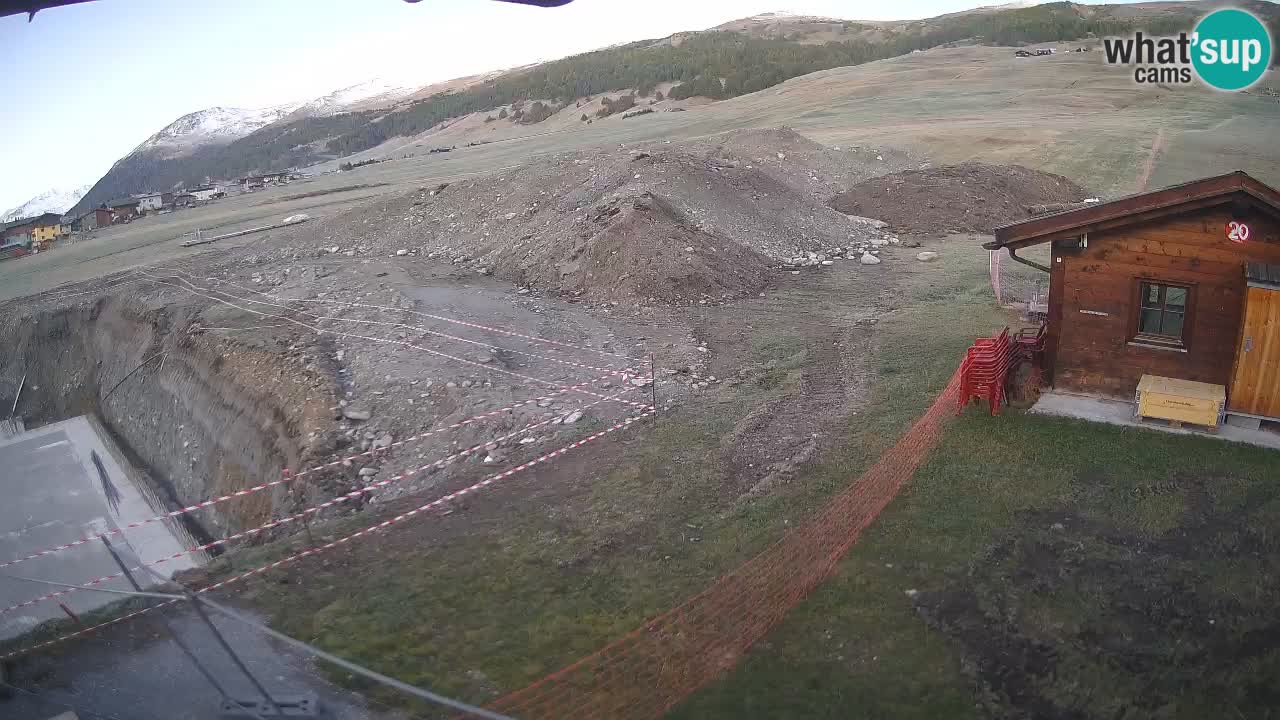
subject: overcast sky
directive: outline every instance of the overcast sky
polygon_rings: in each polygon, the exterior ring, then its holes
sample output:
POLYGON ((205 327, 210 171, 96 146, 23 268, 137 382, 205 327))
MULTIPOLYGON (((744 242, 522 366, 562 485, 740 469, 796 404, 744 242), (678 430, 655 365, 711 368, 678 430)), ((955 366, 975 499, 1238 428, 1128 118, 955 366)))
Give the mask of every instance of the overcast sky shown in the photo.
POLYGON ((29 24, 24 15, 0 19, 0 92, 3 122, 0 212, 50 188, 93 183, 117 160, 156 131, 186 113, 214 106, 258 107, 311 98, 378 76, 420 84, 558 57, 616 43, 709 27, 735 18, 779 10, 852 19, 891 19, 926 17, 984 4, 973 0, 898 0, 892 3, 821 0, 577 0, 563 8, 539 9, 490 0, 426 0, 413 4, 398 0, 102 0, 42 11, 29 24))

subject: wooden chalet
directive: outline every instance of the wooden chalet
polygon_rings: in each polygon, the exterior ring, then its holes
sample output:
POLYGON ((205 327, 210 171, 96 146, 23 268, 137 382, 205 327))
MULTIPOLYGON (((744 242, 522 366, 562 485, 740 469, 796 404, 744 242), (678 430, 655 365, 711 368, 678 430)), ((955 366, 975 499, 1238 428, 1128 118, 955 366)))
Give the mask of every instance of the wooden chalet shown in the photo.
POLYGON ((998 227, 988 249, 1006 249, 1014 259, 1050 273, 1044 364, 1047 381, 1057 390, 1132 398, 1145 375, 1222 386, 1226 392, 1226 413, 1255 421, 1280 419, 1280 192, 1241 171, 998 227), (1044 243, 1052 245, 1048 268, 1017 255, 1023 248, 1044 243))

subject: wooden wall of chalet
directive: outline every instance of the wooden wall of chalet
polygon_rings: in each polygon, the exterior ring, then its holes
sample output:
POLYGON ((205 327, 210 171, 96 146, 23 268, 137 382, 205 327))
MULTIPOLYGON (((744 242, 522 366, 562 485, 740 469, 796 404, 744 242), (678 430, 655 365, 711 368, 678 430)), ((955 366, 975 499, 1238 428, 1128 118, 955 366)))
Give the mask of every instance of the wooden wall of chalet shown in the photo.
POLYGON ((1087 249, 1054 249, 1051 264, 1049 363, 1055 388, 1131 397, 1142 375, 1147 373, 1229 386, 1244 308, 1246 260, 1280 265, 1280 223, 1256 210, 1243 219, 1251 226, 1251 239, 1242 246, 1226 238, 1226 225, 1232 218, 1228 207, 1221 206, 1158 219, 1144 224, 1089 234, 1087 249), (1142 279, 1192 285, 1194 302, 1186 317, 1186 352, 1130 345, 1137 320, 1138 283, 1142 279))

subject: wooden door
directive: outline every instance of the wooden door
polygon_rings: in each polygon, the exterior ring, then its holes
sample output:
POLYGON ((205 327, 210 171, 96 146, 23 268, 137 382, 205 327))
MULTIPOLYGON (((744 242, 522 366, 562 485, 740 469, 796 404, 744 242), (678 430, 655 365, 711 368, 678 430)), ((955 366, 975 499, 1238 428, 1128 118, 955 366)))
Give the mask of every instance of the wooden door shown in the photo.
POLYGON ((1236 367, 1229 394, 1228 408, 1236 412, 1280 419, 1280 290, 1249 286, 1247 292, 1244 325, 1237 354, 1236 367))

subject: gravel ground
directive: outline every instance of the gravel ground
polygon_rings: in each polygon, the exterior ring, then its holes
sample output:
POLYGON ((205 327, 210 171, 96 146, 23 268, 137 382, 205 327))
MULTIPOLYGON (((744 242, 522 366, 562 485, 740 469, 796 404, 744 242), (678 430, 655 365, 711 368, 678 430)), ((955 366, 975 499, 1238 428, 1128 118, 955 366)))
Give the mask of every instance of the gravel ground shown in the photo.
POLYGON ((321 257, 421 256, 561 296, 632 305, 705 303, 756 294, 766 285, 770 267, 823 255, 829 258, 860 257, 858 250, 888 236, 874 226, 852 220, 825 206, 824 199, 848 183, 909 164, 907 156, 861 148, 830 149, 784 129, 738 131, 688 143, 663 142, 557 154, 511 170, 382 199, 291 233, 265 259, 321 257))

